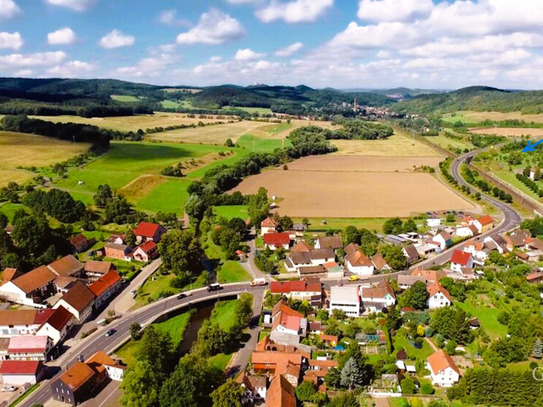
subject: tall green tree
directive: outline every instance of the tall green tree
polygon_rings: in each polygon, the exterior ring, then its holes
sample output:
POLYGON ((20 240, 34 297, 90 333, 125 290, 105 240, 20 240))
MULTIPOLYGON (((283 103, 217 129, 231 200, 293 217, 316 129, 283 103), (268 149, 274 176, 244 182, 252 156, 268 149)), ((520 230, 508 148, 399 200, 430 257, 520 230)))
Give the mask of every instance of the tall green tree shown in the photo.
POLYGON ((119 402, 126 407, 154 407, 158 406, 158 395, 162 384, 162 380, 158 381, 156 373, 153 369, 152 365, 147 361, 137 361, 134 366, 129 368, 124 376, 121 386, 123 394, 119 402))
POLYGON ((223 384, 218 388, 211 393, 211 395, 213 402, 213 407, 242 407, 242 402, 245 391, 243 387, 233 379, 229 379, 223 384))
POLYGON ((399 299, 400 305, 404 307, 412 307, 421 310, 425 308, 429 295, 425 284, 421 281, 417 281, 410 287, 406 289, 399 299))
POLYGON ((179 275, 186 273, 192 275, 198 272, 202 269, 201 259, 203 255, 203 251, 198 238, 189 230, 172 230, 165 234, 158 245, 158 249, 163 261, 164 267, 174 272, 179 275))
POLYGON ((105 185, 99 185, 97 191, 97 192, 94 196, 94 201, 96 205, 96 206, 101 208, 105 207, 108 201, 113 198, 114 194, 111 188, 108 184, 103 184, 105 185))

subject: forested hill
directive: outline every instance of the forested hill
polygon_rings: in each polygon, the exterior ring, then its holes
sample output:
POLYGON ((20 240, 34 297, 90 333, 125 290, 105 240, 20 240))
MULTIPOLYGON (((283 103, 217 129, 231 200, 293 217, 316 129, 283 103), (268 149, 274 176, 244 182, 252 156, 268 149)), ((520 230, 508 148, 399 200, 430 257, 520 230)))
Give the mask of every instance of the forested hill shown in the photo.
POLYGON ((399 103, 394 106, 394 110, 403 113, 445 113, 463 110, 484 111, 496 111, 503 112, 520 111, 526 114, 537 113, 543 113, 543 91, 508 91, 489 87, 475 86, 460 89, 452 92, 437 94, 419 95, 408 101, 399 103))

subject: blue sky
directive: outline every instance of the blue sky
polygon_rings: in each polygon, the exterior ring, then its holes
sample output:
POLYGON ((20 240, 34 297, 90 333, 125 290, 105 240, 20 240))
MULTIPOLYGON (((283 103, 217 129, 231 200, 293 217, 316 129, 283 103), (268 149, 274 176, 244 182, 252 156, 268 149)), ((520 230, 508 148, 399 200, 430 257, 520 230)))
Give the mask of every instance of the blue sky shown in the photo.
POLYGON ((303 83, 315 87, 362 88, 380 88, 402 86, 429 88, 453 88, 477 84, 513 88, 540 89, 543 81, 543 2, 538 0, 448 0, 198 0, 0 0, 0 76, 111 78, 165 85, 206 85, 228 83, 244 85, 259 83, 295 85, 303 83))

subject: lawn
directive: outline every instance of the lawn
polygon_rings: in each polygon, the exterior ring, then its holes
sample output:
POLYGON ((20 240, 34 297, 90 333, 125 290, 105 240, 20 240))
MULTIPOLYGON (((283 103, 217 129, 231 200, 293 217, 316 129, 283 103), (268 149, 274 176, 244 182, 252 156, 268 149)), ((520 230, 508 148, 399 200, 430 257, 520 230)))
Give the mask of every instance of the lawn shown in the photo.
POLYGON ((289 140, 285 139, 263 139, 256 136, 250 134, 246 134, 238 139, 237 144, 243 147, 252 152, 271 152, 278 148, 287 147, 292 145, 289 140))
POLYGON ((181 104, 177 102, 170 100, 164 100, 159 103, 165 108, 168 109, 177 109, 181 104))
POLYGON ((458 306, 466 312, 478 318, 481 325, 490 337, 494 338, 504 337, 507 333, 507 327, 498 322, 497 318, 500 313, 500 310, 496 308, 492 308, 477 306, 473 304, 472 300, 467 300, 462 303, 458 303, 458 306))
POLYGON ((220 268, 218 272, 218 281, 221 283, 233 283, 245 281, 251 281, 251 277, 239 262, 230 260, 224 263, 220 268))
POLYGON ((223 218, 230 219, 238 217, 245 220, 249 217, 248 214, 248 205, 232 205, 230 206, 214 206, 214 212, 216 216, 225 217, 223 218))
POLYGON ((426 342, 428 341, 423 341, 423 346, 421 349, 417 349, 410 344, 403 329, 399 329, 393 339, 394 349, 401 347, 407 352, 408 358, 414 358, 420 360, 425 359, 429 356, 434 352, 431 346, 426 342))
POLYGON ((110 95, 111 99, 121 102, 137 102, 141 100, 138 97, 129 95, 110 95))
POLYGON ((216 355, 215 355, 208 359, 208 361, 210 365, 222 371, 224 371, 226 368, 232 357, 232 354, 225 354, 221 353, 216 355))
POLYGON ((236 304, 237 300, 231 300, 229 301, 220 301, 216 303, 210 318, 212 323, 218 324, 222 329, 229 331, 235 323, 235 319, 236 317, 235 312, 236 304))
POLYGON ((136 204, 137 209, 150 212, 158 212, 160 211, 165 213, 172 212, 178 214, 182 214, 184 205, 189 196, 187 189, 192 182, 191 180, 184 178, 177 179, 173 178, 169 178, 166 182, 160 184, 150 191, 146 196, 139 200, 136 204))
POLYGON ((9 222, 11 222, 15 213, 17 210, 22 208, 28 211, 22 204, 15 204, 10 202, 6 202, 2 204, 0 204, 0 212, 5 214, 8 218, 9 222))
POLYGON ((179 292, 181 290, 171 287, 170 283, 175 277, 173 274, 163 275, 159 273, 154 273, 151 277, 146 280, 142 287, 138 290, 138 294, 136 298, 138 305, 144 305, 151 301, 156 300, 161 292, 168 291, 175 293, 179 292))

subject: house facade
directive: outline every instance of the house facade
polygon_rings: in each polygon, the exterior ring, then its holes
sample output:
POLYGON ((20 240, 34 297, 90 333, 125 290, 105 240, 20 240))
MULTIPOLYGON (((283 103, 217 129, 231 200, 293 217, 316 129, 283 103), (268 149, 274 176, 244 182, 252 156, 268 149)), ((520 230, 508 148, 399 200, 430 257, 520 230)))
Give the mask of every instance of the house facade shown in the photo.
POLYGON ((429 296, 427 303, 428 308, 431 310, 448 306, 452 305, 452 298, 448 291, 437 282, 435 282, 428 286, 427 289, 429 296))
POLYGON ((133 232, 136 237, 136 243, 140 244, 147 241, 151 241, 155 243, 159 243, 162 237, 166 233, 166 229, 160 225, 155 223, 145 222, 141 222, 138 226, 133 232))
POLYGON ((444 387, 451 387, 460 380, 460 371, 450 356, 440 349, 428 357, 427 367, 430 372, 432 384, 444 387))
POLYGON ((455 250, 451 258, 451 267, 450 265, 451 270, 457 272, 461 273, 463 268, 472 268, 474 264, 472 254, 461 250, 455 250))
POLYGON ((375 285, 365 286, 360 286, 360 294, 363 306, 366 312, 378 312, 395 304, 396 300, 393 289, 388 281, 382 280, 375 285))
POLYGON ((361 315, 361 302, 359 292, 359 287, 356 285, 347 285, 343 286, 332 286, 330 292, 330 298, 329 311, 331 316, 334 310, 340 310, 350 317, 357 317, 361 315))

